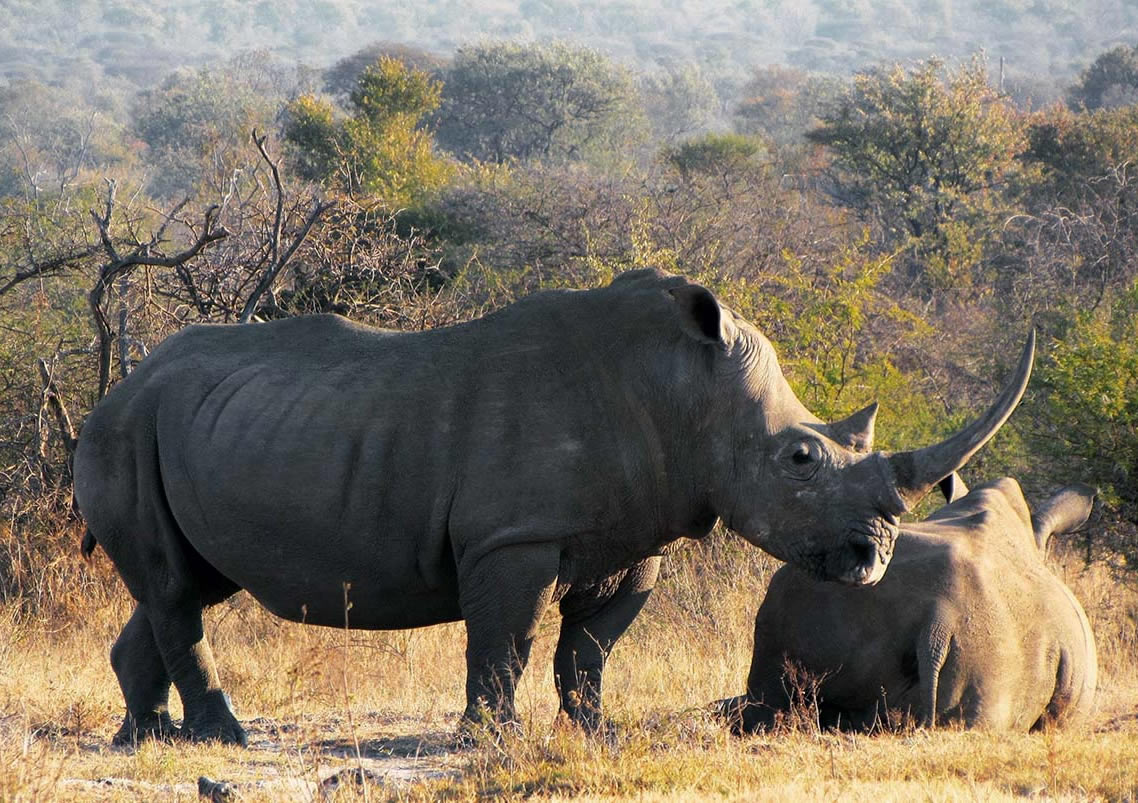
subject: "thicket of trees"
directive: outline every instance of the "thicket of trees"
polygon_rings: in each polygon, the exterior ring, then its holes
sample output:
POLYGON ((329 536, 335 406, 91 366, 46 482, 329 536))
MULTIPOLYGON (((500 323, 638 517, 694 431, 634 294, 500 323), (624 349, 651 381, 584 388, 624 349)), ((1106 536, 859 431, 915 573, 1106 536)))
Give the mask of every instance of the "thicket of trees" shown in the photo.
POLYGON ((772 337, 798 394, 822 417, 840 417, 877 398, 882 404, 879 440, 885 447, 932 442, 989 399, 1031 325, 1041 334, 1037 372, 1023 411, 968 470, 972 482, 1011 472, 1034 494, 1076 480, 1099 485, 1105 503, 1087 553, 1132 569, 1138 562, 1138 223, 1133 171, 1138 159, 1138 106, 1089 101, 1104 83, 1126 84, 1117 52, 1106 52, 1067 94, 1080 102, 1023 112, 994 85, 983 61, 876 68, 839 83, 788 70, 756 70, 740 104, 726 110, 699 69, 640 75, 587 48, 493 43, 465 48, 443 61, 385 44, 344 59, 322 76, 254 54, 206 69, 179 72, 136 97, 82 97, 20 81, 0 93, 0 507, 0 595, 28 593, 37 539, 47 542, 68 510, 68 456, 86 411, 164 336, 194 321, 238 321, 333 310, 380 325, 416 329, 469 319, 543 286, 593 286, 625 268, 650 265, 685 273, 709 285, 772 337))

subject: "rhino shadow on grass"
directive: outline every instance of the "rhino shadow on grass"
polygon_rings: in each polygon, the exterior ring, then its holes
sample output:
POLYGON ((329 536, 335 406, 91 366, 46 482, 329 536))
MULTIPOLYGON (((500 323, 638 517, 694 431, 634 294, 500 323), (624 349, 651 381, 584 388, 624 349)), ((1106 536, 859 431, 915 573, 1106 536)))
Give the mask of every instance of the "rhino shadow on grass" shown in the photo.
POLYGON ((1077 484, 1058 491, 1032 516, 1018 483, 1006 477, 966 493, 958 478, 949 478, 944 489, 951 502, 923 521, 902 527, 889 573, 877 586, 856 589, 818 581, 787 565, 776 571, 755 619, 754 651, 745 694, 713 705, 737 732, 755 732, 794 716, 794 707, 805 702, 822 726, 867 730, 890 724, 896 714, 927 726, 959 721, 970 727, 1023 731, 1085 718, 1092 710, 1097 678, 1097 658, 1093 634, 1082 606, 1044 561, 1049 537, 1082 526, 1091 510, 1095 490, 1077 484))
POLYGON ((747 541, 819 577, 856 585, 880 580, 892 555, 900 515, 986 443, 1010 415, 1027 385, 1035 345, 1032 334, 1009 384, 984 415, 942 443, 896 454, 871 451, 876 405, 829 425, 810 413, 791 392, 769 341, 704 288, 657 270, 622 273, 606 288, 541 292, 469 323, 416 333, 381 331, 326 314, 250 325, 191 326, 166 339, 103 399, 84 423, 74 461, 75 497, 88 526, 82 549, 104 548, 138 605, 110 652, 127 708, 117 743, 153 736, 246 743, 246 735, 226 701, 202 623, 202 610, 244 589, 277 616, 304 623, 343 627, 348 598, 352 628, 403 629, 465 619, 467 634, 466 722, 514 721, 514 691, 544 610, 558 603, 563 618, 553 666, 562 711, 588 730, 600 727, 602 672, 612 647, 645 603, 655 583, 664 547, 681 538, 703 538, 719 518, 747 541), (185 717, 179 729, 167 714, 171 683, 181 696, 185 717))

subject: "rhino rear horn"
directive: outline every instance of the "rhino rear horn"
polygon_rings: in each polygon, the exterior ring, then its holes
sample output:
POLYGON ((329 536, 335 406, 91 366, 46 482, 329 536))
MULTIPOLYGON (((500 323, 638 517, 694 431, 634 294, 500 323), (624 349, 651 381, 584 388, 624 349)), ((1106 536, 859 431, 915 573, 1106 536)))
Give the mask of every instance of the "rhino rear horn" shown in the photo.
POLYGON ((1088 485, 1079 483, 1065 487, 1051 496, 1032 517, 1032 526, 1037 545, 1040 551, 1045 551, 1051 535, 1072 531, 1085 523, 1092 510, 1096 489, 1088 485))
POLYGON ((834 441, 856 452, 868 452, 872 451, 875 429, 875 420, 879 405, 875 402, 839 421, 833 422, 827 426, 834 441))
POLYGON ((1035 334, 1032 330, 1022 351, 1016 371, 1012 379, 985 414, 954 435, 940 443, 917 450, 897 453, 887 456, 895 479, 897 493, 911 508, 937 483, 963 466, 1003 425, 1020 401, 1030 378, 1035 348, 1035 334))

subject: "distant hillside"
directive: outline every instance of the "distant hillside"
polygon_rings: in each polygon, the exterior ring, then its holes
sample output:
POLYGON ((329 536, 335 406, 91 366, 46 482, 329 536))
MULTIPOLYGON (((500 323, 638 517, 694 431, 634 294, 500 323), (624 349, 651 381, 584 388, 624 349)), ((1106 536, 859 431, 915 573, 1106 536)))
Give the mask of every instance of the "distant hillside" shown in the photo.
POLYGON ((474 4, 448 0, 258 0, 1 0, 0 5, 0 84, 22 76, 60 83, 103 80, 145 86, 175 67, 224 59, 247 49, 268 50, 280 58, 322 68, 373 41, 386 39, 449 55, 460 44, 481 38, 572 39, 595 47, 641 69, 681 62, 697 63, 721 86, 741 83, 753 65, 782 63, 816 71, 844 73, 877 62, 940 56, 957 60, 983 48, 993 60, 1006 59, 1009 78, 1067 84, 1101 52, 1117 44, 1138 42, 1138 3, 1103 0, 737 0, 483 0, 474 4))

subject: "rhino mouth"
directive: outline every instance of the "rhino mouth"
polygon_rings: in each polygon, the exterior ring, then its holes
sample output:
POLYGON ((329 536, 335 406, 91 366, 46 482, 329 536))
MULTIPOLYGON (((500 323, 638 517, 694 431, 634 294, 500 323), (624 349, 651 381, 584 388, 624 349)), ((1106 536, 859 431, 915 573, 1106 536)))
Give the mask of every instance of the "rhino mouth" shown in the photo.
POLYGON ((825 571, 827 578, 848 585, 874 585, 883 577, 892 556, 897 530, 887 522, 881 521, 851 528, 844 546, 830 554, 825 571))

